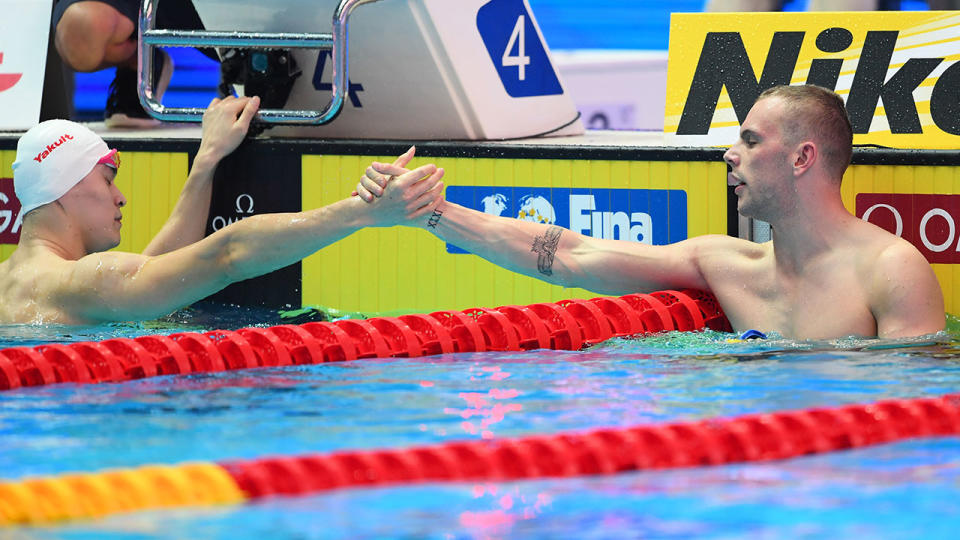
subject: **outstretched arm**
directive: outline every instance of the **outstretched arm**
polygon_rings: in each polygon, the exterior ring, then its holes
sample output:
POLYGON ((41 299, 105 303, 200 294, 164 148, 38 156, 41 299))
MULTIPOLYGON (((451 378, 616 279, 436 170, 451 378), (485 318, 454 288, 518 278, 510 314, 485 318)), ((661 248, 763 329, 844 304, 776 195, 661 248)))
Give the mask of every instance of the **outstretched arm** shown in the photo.
POLYGON ((258 215, 236 222, 193 244, 155 257, 110 251, 92 254, 80 259, 55 290, 53 299, 75 322, 86 323, 148 319, 164 315, 216 292, 230 283, 254 277, 291 264, 365 226, 383 226, 400 220, 421 218, 436 203, 442 174, 431 164, 396 178, 395 183, 403 188, 404 197, 382 197, 372 205, 352 197, 315 210, 298 213, 258 215))
POLYGON ((245 137, 251 122, 259 106, 259 97, 239 98, 229 96, 223 100, 213 99, 204 114, 201 143, 189 175, 171 215, 157 234, 143 251, 143 255, 160 255, 191 244, 203 239, 211 200, 214 173, 219 162, 236 149, 245 137))
POLYGON ((443 200, 419 225, 443 240, 452 243, 504 268, 566 287, 579 287, 603 294, 623 294, 672 288, 706 288, 694 260, 694 243, 689 242, 663 246, 654 246, 628 241, 597 239, 579 234, 555 225, 547 225, 516 219, 490 215, 443 200))
MULTIPOLYGON (((618 294, 674 288, 707 288, 706 282, 699 269, 697 248, 706 242, 696 239, 665 246, 654 246, 628 241, 594 239, 554 225, 547 225, 487 214, 446 201, 441 200, 425 217, 406 221, 401 224, 423 228, 440 238, 478 255, 495 264, 516 272, 568 287, 582 287, 599 293, 618 294)), ((360 197, 367 201, 375 201, 383 197, 394 196, 405 187, 388 180, 405 170, 394 165, 376 163, 369 168, 357 188, 360 197)))

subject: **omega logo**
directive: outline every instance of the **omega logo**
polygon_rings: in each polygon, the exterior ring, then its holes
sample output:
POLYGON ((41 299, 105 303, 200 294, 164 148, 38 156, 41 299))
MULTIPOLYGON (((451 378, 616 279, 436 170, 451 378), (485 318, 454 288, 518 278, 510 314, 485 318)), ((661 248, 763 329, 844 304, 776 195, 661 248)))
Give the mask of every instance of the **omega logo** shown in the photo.
POLYGON ((254 214, 254 199, 252 195, 246 193, 242 193, 235 199, 235 216, 225 217, 219 215, 214 217, 211 222, 212 230, 217 231, 250 215, 254 214))

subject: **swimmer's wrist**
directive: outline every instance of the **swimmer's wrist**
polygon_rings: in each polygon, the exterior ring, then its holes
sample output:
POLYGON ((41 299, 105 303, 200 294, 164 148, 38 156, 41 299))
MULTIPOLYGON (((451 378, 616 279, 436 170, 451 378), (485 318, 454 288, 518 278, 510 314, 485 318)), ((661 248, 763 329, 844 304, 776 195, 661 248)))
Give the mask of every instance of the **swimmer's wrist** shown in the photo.
POLYGON ((201 147, 194 159, 193 164, 193 169, 202 168, 215 168, 222 159, 215 156, 213 151, 207 148, 203 148, 201 147))
POLYGON ((370 204, 357 197, 350 197, 334 204, 342 204, 345 210, 344 222, 348 228, 357 229, 380 226, 376 221, 374 215, 375 210, 372 210, 370 204))

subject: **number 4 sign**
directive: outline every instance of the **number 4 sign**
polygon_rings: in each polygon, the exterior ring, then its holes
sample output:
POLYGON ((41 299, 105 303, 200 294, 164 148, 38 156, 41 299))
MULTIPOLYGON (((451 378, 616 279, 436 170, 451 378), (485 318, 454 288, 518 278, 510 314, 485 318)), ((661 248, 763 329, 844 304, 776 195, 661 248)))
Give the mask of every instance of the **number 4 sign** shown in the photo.
POLYGON ((526 15, 520 15, 517 20, 506 47, 503 53, 502 58, 501 65, 505 67, 510 66, 515 66, 519 67, 518 74, 519 81, 525 81, 526 67, 530 62, 530 57, 525 55, 525 25, 526 15), (517 50, 517 55, 512 55, 511 52, 516 44, 517 50))
POLYGON ((477 28, 506 91, 512 98, 540 96, 563 94, 563 90, 547 54, 543 43, 523 0, 492 0, 479 9, 477 15, 477 28))

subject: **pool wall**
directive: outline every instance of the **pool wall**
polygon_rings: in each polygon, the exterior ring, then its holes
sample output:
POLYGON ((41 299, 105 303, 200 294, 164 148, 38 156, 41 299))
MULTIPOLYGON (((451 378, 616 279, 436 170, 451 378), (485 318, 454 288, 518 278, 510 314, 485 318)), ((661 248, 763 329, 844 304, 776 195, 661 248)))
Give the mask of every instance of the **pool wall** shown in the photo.
MULTIPOLYGON (((738 217, 719 148, 674 148, 658 146, 653 134, 598 132, 583 139, 547 138, 537 142, 419 142, 414 166, 432 161, 447 169, 446 197, 478 209, 549 220, 587 234, 618 238, 631 237, 659 245, 709 233, 751 237, 753 225, 738 217)), ((320 304, 350 311, 387 313, 393 311, 419 312, 487 305, 525 304, 595 296, 588 291, 562 288, 512 273, 443 243, 425 231, 397 227, 361 231, 288 268, 227 288, 213 298, 225 302, 281 308, 320 304)), ((959 257, 956 220, 960 218, 960 154, 948 151, 857 148, 843 185, 843 200, 848 209, 861 217, 874 205, 869 220, 893 231, 900 224, 902 234, 928 256, 943 288, 948 312, 960 310, 960 290, 956 285, 959 257)), ((207 232, 256 213, 296 211, 328 204, 348 195, 371 160, 389 161, 407 149, 410 143, 397 141, 334 141, 265 138, 248 141, 218 169, 207 232)), ((125 155, 117 183, 128 198, 121 250, 140 251, 159 229, 176 200, 198 143, 191 130, 179 138, 104 134, 107 142, 125 155)), ((16 135, 0 135, 0 193, 13 197, 11 164, 15 157, 16 135)), ((7 258, 15 247, 16 210, 0 197, 0 258, 7 258)))

